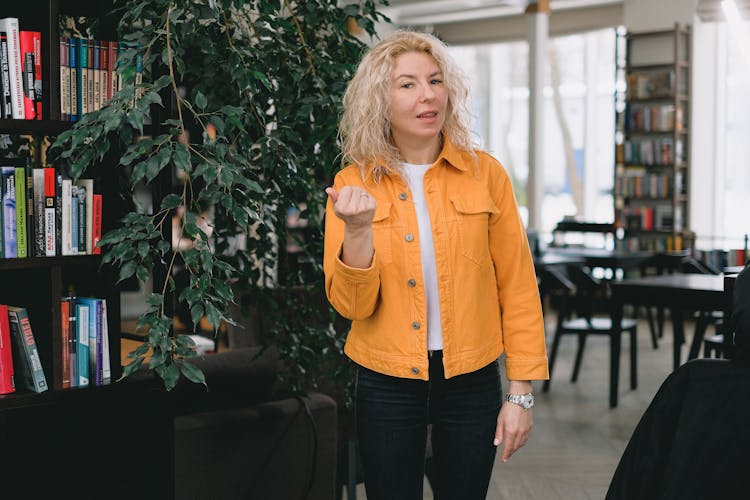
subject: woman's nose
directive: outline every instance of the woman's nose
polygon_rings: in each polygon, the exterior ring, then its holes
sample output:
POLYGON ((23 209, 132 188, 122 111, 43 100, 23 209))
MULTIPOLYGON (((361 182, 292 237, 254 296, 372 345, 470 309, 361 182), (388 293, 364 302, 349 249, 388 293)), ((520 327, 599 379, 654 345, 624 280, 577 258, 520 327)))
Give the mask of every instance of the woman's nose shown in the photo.
POLYGON ((431 85, 428 83, 422 86, 421 98, 423 101, 427 101, 433 99, 435 95, 434 90, 431 85))

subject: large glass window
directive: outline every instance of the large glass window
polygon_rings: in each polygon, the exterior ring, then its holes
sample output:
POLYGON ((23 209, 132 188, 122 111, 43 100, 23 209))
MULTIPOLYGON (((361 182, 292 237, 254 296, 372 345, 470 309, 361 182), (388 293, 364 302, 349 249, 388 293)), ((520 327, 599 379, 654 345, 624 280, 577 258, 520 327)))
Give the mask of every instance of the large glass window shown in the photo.
MULTIPOLYGON (((545 110, 543 166, 545 187, 542 208, 542 232, 549 233, 557 222, 567 215, 591 221, 607 222, 613 220, 614 119, 615 33, 614 28, 550 39, 545 90, 545 110)), ((450 50, 472 80, 472 110, 474 114, 474 130, 481 141, 481 145, 501 161, 512 177, 523 216, 528 221, 525 188, 528 177, 528 116, 529 102, 527 41, 507 43, 454 47, 450 50)))
POLYGON ((726 58, 725 96, 726 100, 724 131, 725 144, 718 146, 724 148, 724 162, 716 167, 724 169, 724 184, 719 186, 720 192, 716 199, 723 205, 719 209, 723 211, 719 224, 723 221, 723 226, 717 228, 725 241, 722 246, 728 248, 741 248, 743 236, 750 232, 750 223, 748 203, 750 195, 750 120, 750 46, 740 40, 748 40, 747 33, 750 33, 750 21, 746 21, 739 26, 723 25, 728 31, 726 58), (744 29, 745 37, 738 33, 732 33, 732 29, 744 29))

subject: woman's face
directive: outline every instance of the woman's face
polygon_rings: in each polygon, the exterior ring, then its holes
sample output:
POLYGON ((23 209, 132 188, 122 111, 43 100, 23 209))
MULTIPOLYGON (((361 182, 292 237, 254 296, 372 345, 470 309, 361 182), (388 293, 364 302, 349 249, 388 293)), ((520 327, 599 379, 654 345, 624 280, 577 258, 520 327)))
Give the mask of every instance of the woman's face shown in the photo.
POLYGON ((417 143, 437 139, 443 127, 448 98, 448 91, 443 81, 443 75, 436 61, 429 55, 423 52, 408 52, 398 56, 395 60, 391 78, 391 102, 390 121, 392 134, 396 143, 417 143))

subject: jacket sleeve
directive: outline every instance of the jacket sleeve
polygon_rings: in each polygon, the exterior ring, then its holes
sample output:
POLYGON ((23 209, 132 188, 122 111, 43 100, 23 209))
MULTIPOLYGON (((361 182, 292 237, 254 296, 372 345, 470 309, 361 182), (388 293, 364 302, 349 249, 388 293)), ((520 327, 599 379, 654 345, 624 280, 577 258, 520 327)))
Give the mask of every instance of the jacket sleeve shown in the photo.
POLYGON ((490 157, 484 161, 490 161, 490 195, 499 211, 490 215, 489 232, 490 252, 495 270, 506 358, 505 362, 508 380, 546 380, 548 376, 548 365, 541 305, 535 271, 525 229, 521 220, 509 176, 498 162, 490 157))
MULTIPOLYGON (((372 315, 376 307, 380 290, 380 278, 376 252, 369 268, 363 269, 349 267, 341 261, 345 223, 334 214, 332 202, 329 197, 326 207, 324 245, 324 265, 326 296, 334 308, 344 317, 353 320, 362 320, 372 315)), ((337 174, 334 184, 335 190, 340 190, 345 184, 337 174)))

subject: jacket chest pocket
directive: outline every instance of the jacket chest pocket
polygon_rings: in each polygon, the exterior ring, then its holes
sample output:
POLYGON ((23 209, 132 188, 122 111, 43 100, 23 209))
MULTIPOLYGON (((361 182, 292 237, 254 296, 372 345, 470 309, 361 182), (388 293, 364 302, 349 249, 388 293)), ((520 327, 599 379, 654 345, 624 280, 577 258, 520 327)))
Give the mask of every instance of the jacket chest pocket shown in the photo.
POLYGON ((393 260, 392 240, 394 236, 394 220, 391 214, 391 203, 378 201, 372 224, 373 230, 373 240, 377 261, 382 265, 390 264, 393 260))
POLYGON ((491 215, 499 211, 487 192, 481 191, 479 192, 463 193, 459 196, 450 197, 450 200, 456 213, 456 235, 462 255, 479 265, 483 265, 487 263, 490 257, 489 246, 489 220, 491 215))

